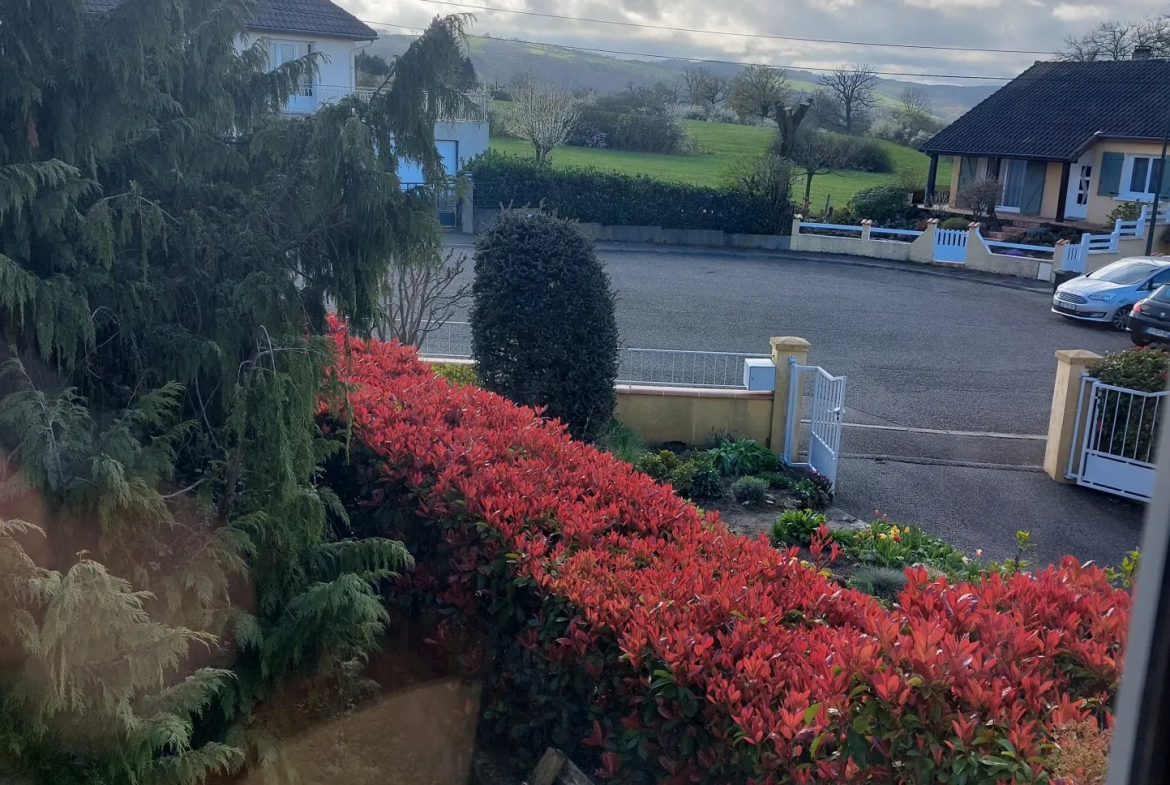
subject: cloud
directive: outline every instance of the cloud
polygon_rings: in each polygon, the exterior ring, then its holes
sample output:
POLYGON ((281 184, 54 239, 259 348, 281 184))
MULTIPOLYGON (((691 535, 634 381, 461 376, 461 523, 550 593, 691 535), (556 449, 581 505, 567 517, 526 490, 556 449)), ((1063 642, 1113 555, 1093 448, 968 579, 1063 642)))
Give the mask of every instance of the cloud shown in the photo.
POLYGON ((1052 12, 1053 16, 1063 21, 1070 22, 1078 22, 1086 20, 1097 20, 1104 19, 1107 14, 1105 8, 1095 5, 1074 5, 1066 3, 1061 3, 1054 8, 1052 12))
POLYGON ((970 76, 1010 77, 1060 49, 1066 36, 1079 36, 1101 19, 1133 19, 1164 11, 1161 0, 1022 0, 820 0, 730 0, 718 4, 703 0, 459 0, 466 3, 549 14, 692 29, 699 33, 621 26, 461 8, 423 0, 334 0, 369 20, 422 27, 436 14, 470 11, 478 18, 472 32, 564 45, 691 58, 759 62, 799 68, 831 68, 853 62, 867 62, 883 71, 970 76), (766 34, 812 39, 954 47, 950 51, 765 38, 766 34), (746 36, 720 35, 720 31, 750 34, 746 36), (1021 50, 1017 52, 988 52, 984 49, 1021 50))

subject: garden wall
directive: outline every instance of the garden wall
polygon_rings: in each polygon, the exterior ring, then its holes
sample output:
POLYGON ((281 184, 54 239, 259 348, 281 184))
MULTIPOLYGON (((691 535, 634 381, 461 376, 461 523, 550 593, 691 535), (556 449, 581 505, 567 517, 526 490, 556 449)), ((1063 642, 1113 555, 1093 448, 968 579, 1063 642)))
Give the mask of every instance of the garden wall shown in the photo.
POLYGON ((617 385, 617 418, 649 444, 679 442, 690 445, 708 445, 717 434, 727 434, 754 440, 762 445, 771 446, 774 393, 742 390, 724 390, 628 385, 617 385))

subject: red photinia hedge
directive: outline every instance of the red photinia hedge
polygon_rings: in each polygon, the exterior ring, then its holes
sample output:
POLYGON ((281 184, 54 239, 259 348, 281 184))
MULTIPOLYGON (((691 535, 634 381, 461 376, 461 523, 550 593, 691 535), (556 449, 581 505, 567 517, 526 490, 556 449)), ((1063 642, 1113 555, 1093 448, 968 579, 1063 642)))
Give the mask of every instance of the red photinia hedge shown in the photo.
POLYGON ((621 462, 569 438, 560 426, 473 386, 453 387, 433 375, 407 347, 348 339, 338 332, 340 378, 347 383, 356 437, 368 450, 360 495, 381 526, 406 540, 419 566, 401 582, 407 596, 440 619, 436 644, 472 626, 484 631, 488 644, 477 664, 486 681, 484 712, 491 728, 537 751, 552 743, 592 763, 599 777, 636 782, 1043 782, 1053 728, 1091 716, 1108 723, 1108 706, 1116 687, 1130 597, 1110 586, 1101 570, 1069 560, 1035 574, 991 575, 976 585, 951 585, 914 569, 898 607, 888 610, 866 595, 841 587, 788 553, 729 532, 723 525, 621 462))

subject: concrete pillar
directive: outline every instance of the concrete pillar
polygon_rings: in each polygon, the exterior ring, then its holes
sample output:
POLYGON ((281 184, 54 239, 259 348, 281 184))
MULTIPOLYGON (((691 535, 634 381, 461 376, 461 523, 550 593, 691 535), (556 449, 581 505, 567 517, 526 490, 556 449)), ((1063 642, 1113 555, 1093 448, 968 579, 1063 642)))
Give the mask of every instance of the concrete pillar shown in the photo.
POLYGON ((861 229, 861 239, 868 242, 871 238, 871 232, 873 224, 872 220, 866 219, 861 222, 862 231, 861 229))
POLYGON ((1082 350, 1064 350, 1056 352, 1057 366, 1044 463, 1045 471, 1051 479, 1061 483, 1069 483, 1066 473, 1070 468, 1070 454, 1073 442, 1074 431, 1083 437, 1085 423, 1081 422, 1078 430, 1077 413, 1080 408, 1082 420, 1087 417, 1088 401, 1081 407, 1082 376, 1085 371, 1099 364, 1103 359, 1099 354, 1082 350))
MULTIPOLYGON (((810 346, 808 341, 799 337, 788 336, 771 338, 772 361, 775 365, 776 379, 772 415, 770 447, 775 454, 784 455, 785 442, 788 426, 788 409, 789 391, 793 383, 791 376, 789 358, 795 358, 797 365, 806 365, 810 346)), ((800 416, 799 406, 796 417, 800 416)))
POLYGON ((801 214, 794 214, 792 224, 792 235, 796 236, 800 234, 800 227, 803 217, 801 214))

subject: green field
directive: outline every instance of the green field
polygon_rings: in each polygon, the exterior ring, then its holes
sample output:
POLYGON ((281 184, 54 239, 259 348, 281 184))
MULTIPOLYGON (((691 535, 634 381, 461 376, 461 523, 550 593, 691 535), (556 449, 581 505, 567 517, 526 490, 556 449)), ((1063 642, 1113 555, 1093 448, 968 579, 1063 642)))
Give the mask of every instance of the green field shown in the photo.
MULTIPOLYGON (((721 185, 728 167, 737 160, 758 155, 766 150, 774 138, 776 129, 699 121, 684 121, 684 125, 701 152, 693 155, 667 155, 584 148, 562 147, 551 153, 553 165, 559 167, 588 167, 631 174, 643 174, 657 179, 709 186, 721 185)), ((890 174, 848 172, 814 177, 811 202, 818 214, 830 195, 834 206, 844 205, 858 190, 890 182, 894 176, 890 174)), ((928 164, 928 157, 915 150, 886 142, 878 142, 889 149, 896 170, 911 166, 919 170, 924 185, 928 164)), ((491 139, 491 149, 530 157, 533 149, 526 143, 516 139, 496 137, 491 139)), ((938 179, 939 184, 950 183, 952 163, 940 160, 938 179)), ((804 184, 802 177, 794 186, 794 199, 803 199, 804 184)))

